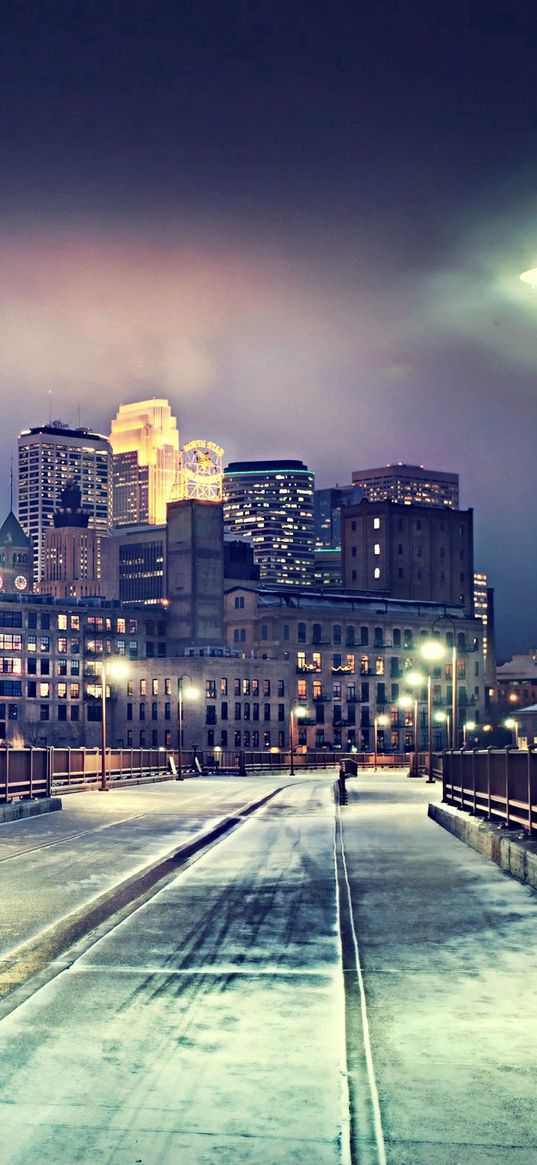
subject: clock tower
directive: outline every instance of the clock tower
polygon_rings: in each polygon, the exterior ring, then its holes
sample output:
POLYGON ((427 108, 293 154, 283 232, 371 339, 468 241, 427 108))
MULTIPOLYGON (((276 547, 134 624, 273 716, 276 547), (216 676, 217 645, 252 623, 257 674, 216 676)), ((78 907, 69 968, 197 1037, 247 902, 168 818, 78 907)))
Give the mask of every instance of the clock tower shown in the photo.
POLYGON ((26 536, 12 510, 11 510, 0 529, 0 594, 13 593, 23 594, 28 593, 32 590, 33 553, 31 539, 26 536))

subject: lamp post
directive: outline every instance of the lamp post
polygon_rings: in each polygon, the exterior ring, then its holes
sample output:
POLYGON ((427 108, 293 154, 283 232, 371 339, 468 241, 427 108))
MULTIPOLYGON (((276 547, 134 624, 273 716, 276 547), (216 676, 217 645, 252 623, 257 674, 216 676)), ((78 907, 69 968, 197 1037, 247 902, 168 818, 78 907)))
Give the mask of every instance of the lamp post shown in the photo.
POLYGON ((307 716, 307 707, 300 705, 293 707, 291 705, 289 713, 289 732, 290 754, 290 775, 295 776, 294 761, 294 721, 303 718, 307 716))
POLYGON ((404 682, 416 690, 416 695, 412 697, 413 701, 414 752, 411 766, 409 772, 409 776, 414 777, 419 777, 419 732, 418 709, 418 690, 426 685, 426 678, 422 673, 414 669, 404 674, 404 682))
POLYGON ((192 677, 187 673, 183 673, 178 678, 178 749, 177 780, 183 780, 182 761, 183 712, 183 698, 194 699, 199 695, 199 691, 196 687, 192 685, 192 677), (183 689, 183 679, 187 679, 191 681, 190 685, 183 689))
POLYGON ((374 769, 377 769, 378 738, 378 728, 379 726, 383 727, 389 724, 389 717, 383 714, 374 716, 374 769))
POLYGON ((434 720, 439 723, 445 723, 446 727, 446 735, 447 745, 449 748, 450 742, 450 719, 449 712, 439 711, 434 714, 434 720))
POLYGON ((109 678, 122 678, 128 674, 128 665, 124 660, 115 659, 108 662, 104 659, 97 661, 101 674, 101 783, 100 787, 101 791, 107 791, 109 787, 107 769, 107 726, 106 703, 107 684, 109 678))
POLYGON ((468 739, 468 732, 472 732, 476 729, 476 725, 474 721, 466 721, 463 725, 463 747, 467 747, 468 739))
POLYGON ((513 731, 513 743, 515 748, 519 749, 519 722, 513 718, 509 718, 504 721, 504 726, 513 731))
MULTIPOLYGON (((433 711, 432 706, 432 675, 430 667, 427 674, 427 696, 428 718, 428 772, 427 783, 434 783, 432 768, 433 711)), ((441 659, 445 653, 445 649, 441 643, 436 639, 431 639, 423 643, 420 648, 420 652, 423 658, 431 665, 441 659)))
POLYGON ((457 745, 458 710, 457 703, 458 669, 458 653, 456 643, 456 638, 455 621, 450 617, 446 615, 442 615, 433 622, 432 629, 433 633, 437 623, 443 621, 447 621, 451 624, 453 639, 451 655, 452 679, 451 723, 451 737, 448 733, 448 744, 451 743, 451 748, 455 749, 457 745))
POLYGON ((412 709, 412 723, 414 742, 414 750, 412 756, 413 758, 410 766, 409 775, 415 775, 413 771, 414 767, 414 759, 416 752, 415 742, 417 713, 417 701, 413 696, 407 693, 400 696, 397 702, 399 707, 408 711, 408 710, 412 709))

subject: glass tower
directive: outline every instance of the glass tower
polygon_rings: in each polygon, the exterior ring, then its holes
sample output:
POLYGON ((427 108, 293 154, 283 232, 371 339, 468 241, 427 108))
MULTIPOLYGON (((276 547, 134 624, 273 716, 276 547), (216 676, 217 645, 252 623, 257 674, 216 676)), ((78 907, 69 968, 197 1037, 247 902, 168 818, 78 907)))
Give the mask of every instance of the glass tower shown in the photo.
POLYGON ((313 510, 314 475, 301 461, 279 460, 275 461, 239 462, 231 463, 224 471, 223 491, 224 501, 224 525, 226 533, 248 541, 252 547, 255 561, 260 569, 260 579, 265 582, 300 587, 313 585, 314 518, 313 510))

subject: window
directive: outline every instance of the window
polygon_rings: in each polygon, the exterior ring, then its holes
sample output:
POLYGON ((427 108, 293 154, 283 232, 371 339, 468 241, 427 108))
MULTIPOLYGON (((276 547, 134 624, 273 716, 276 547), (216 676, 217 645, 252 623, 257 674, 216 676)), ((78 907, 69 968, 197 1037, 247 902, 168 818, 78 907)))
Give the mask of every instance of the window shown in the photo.
POLYGON ((145 679, 141 679, 139 683, 139 692, 140 696, 145 696, 147 693, 147 682, 145 679))
POLYGON ((57 623, 58 630, 67 630, 68 623, 66 614, 58 614, 57 623))
POLYGON ((242 682, 242 696, 250 696, 250 680, 246 678, 242 682))
POLYGON ((236 596, 234 601, 235 609, 243 609, 244 607, 244 596, 236 596))
POLYGON ((380 529, 381 524, 381 520, 380 517, 374 517, 373 522, 373 528, 376 529, 380 529))
POLYGON ((236 696, 240 696, 241 692, 241 681, 239 677, 235 677, 234 680, 234 695, 236 696))
POLYGON ((152 681, 152 695, 154 696, 158 695, 159 689, 159 683, 158 679, 153 678, 152 681))
POLYGON ((297 626, 297 639, 298 643, 306 643, 306 623, 300 621, 297 626))
POLYGON ((80 709, 79 705, 75 704, 70 707, 70 717, 71 721, 79 721, 80 717, 80 709))
POLYGON ((221 701, 221 721, 227 721, 228 717, 228 701, 221 701))
POLYGON ((379 656, 380 657, 376 657, 375 664, 375 675, 384 675, 384 658, 379 656))
MULTIPOLYGON (((298 679, 297 684, 297 696, 299 700, 305 700, 307 697, 307 681, 304 679, 298 679)), ((315 693, 315 684, 320 681, 313 680, 315 693)))
POLYGON ((127 709, 127 721, 132 721, 133 717, 133 706, 132 702, 128 702, 126 707, 127 709))
POLYGON ((342 641, 342 630, 341 625, 333 625, 333 643, 336 645, 341 645, 342 641))
POLYGON ((366 655, 362 655, 360 658, 360 675, 369 675, 369 657, 366 655))
POLYGON ((58 683, 57 688, 57 695, 59 699, 67 699, 67 683, 62 681, 58 683))
POLYGON ((168 677, 164 679, 164 694, 168 696, 172 694, 171 682, 171 678, 168 677))
POLYGON ((151 717, 154 722, 158 719, 158 702, 153 700, 151 707, 151 717))
POLYGON ((210 680, 206 680, 205 689, 205 693, 206 699, 216 699, 216 680, 208 679, 210 680))
POLYGON ((379 556, 381 552, 381 548, 379 543, 375 543, 374 546, 374 552, 375 556, 379 556))
POLYGON ((352 558, 356 558, 357 554, 357 550, 356 546, 353 545, 351 548, 351 556, 352 558))
POLYGON ((341 681, 333 681, 333 700, 341 700, 341 681))
POLYGON ((249 701, 245 701, 243 707, 243 717, 246 721, 250 720, 250 705, 249 701))
POLYGON ((281 722, 285 720, 285 705, 279 702, 278 707, 278 721, 281 722))
POLYGON ((58 708, 58 721, 67 721, 67 705, 60 705, 58 708))
POLYGON ((374 578, 379 580, 381 576, 381 572, 379 567, 374 568, 374 578))
POLYGON ((216 713, 216 705, 210 704, 206 704, 206 715, 205 719, 207 725, 212 725, 216 724, 217 720, 216 713))
POLYGON ((268 625, 266 624, 261 624, 260 631, 260 637, 262 641, 266 641, 268 638, 268 625))
POLYGON ((144 701, 139 704, 139 718, 141 721, 145 720, 146 709, 146 705, 144 701))
POLYGON ((222 729, 220 735, 220 743, 222 748, 227 748, 228 744, 228 733, 227 729, 222 729))
POLYGON ((317 623, 314 623, 312 629, 312 643, 317 644, 321 643, 322 633, 321 624, 317 623))
POLYGON ((226 677, 222 677, 220 681, 220 692, 221 696, 226 696, 228 693, 228 682, 226 677))
POLYGON ((252 678, 252 695, 254 696, 258 696, 259 694, 259 680, 258 678, 254 678, 253 680, 252 678))
MULTIPOLYGON (((50 709, 49 705, 41 704, 40 707, 40 721, 48 721, 50 718, 50 709)), ((100 713, 100 707, 99 710, 100 713)))
POLYGON ((264 703, 264 720, 266 721, 270 721, 271 719, 271 707, 270 703, 264 703))
POLYGON ((283 679, 279 679, 277 683, 277 695, 282 698, 285 694, 285 683, 283 679))
POLYGON ((40 698, 50 698, 50 683, 47 681, 43 681, 39 683, 39 694, 40 698))
POLYGON ((271 692, 271 684, 270 679, 265 679, 263 682, 263 692, 264 696, 270 696, 271 692))
POLYGON ((169 701, 164 703, 164 716, 165 720, 169 721, 171 718, 171 704, 169 701))

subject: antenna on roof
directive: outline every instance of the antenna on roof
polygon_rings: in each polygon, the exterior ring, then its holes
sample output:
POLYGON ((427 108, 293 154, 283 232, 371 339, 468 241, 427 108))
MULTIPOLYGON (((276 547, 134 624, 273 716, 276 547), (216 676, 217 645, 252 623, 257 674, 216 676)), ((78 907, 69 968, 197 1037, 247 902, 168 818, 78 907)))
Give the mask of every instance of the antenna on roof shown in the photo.
POLYGON ((13 512, 13 454, 11 454, 10 465, 10 511, 13 512))
POLYGON ((49 426, 52 422, 52 390, 48 390, 49 404, 49 413, 48 420, 49 426))

